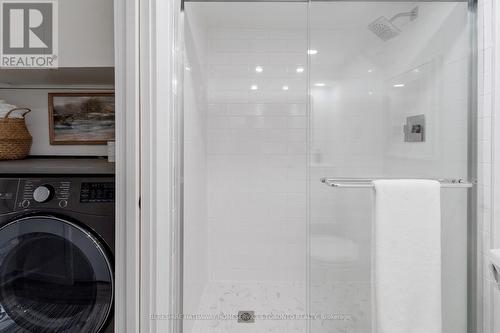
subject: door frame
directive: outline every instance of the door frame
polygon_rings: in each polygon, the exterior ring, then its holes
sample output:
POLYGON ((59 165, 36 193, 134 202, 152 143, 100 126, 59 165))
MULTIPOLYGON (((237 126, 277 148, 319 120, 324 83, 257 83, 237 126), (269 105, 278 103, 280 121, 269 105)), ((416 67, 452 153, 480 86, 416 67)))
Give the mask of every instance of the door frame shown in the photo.
POLYGON ((114 0, 115 85, 116 119, 116 217, 115 298, 115 315, 114 320, 115 332, 126 333, 139 333, 139 326, 140 310, 139 306, 140 238, 139 208, 140 188, 140 172, 139 163, 140 159, 139 140, 139 57, 138 53, 139 47, 139 25, 138 8, 139 0, 114 0))
POLYGON ((175 200, 179 199, 178 169, 173 167, 178 159, 172 138, 177 130, 175 114, 180 108, 176 82, 183 82, 177 77, 182 60, 182 50, 178 45, 181 17, 181 0, 114 0, 116 120, 116 213, 117 217, 116 234, 115 282, 116 286, 115 309, 115 332, 126 333, 159 332, 178 332, 179 320, 174 320, 180 311, 176 308, 180 298, 179 290, 175 287, 180 277, 176 249, 178 245, 173 241, 180 239, 177 221, 179 212, 175 211, 175 200))
POLYGON ((182 188, 179 164, 182 157, 178 149, 182 143, 179 134, 180 126, 178 115, 182 108, 182 67, 183 48, 180 42, 182 17, 180 0, 141 0, 138 7, 139 15, 139 78, 140 114, 139 121, 140 174, 139 178, 141 195, 139 257, 140 262, 139 287, 139 332, 180 332, 182 322, 179 318, 182 294, 178 286, 182 277, 182 270, 179 250, 181 237, 179 201, 182 196, 182 188))

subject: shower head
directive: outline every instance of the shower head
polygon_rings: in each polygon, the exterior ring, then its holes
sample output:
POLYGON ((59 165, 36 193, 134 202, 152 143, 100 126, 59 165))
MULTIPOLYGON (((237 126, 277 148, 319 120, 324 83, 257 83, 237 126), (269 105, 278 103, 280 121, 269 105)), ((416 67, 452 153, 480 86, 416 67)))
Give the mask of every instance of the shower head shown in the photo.
POLYGON ((368 28, 381 39, 385 41, 395 37, 401 33, 401 31, 394 23, 395 20, 401 17, 409 17, 411 21, 415 20, 418 16, 418 7, 415 7, 412 11, 398 14, 394 15, 390 20, 385 17, 381 17, 376 20, 369 25, 368 28))
POLYGON ((394 25, 391 21, 384 17, 380 17, 375 21, 371 23, 368 27, 371 31, 384 41, 386 41, 392 38, 398 36, 401 31, 399 28, 394 25))

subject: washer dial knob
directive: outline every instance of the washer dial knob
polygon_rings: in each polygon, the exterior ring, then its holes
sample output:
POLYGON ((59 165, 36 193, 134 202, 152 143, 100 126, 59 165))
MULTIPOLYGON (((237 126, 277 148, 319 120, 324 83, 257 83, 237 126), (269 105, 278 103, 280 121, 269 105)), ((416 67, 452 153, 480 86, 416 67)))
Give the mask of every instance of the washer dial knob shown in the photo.
POLYGON ((36 202, 40 203, 44 203, 48 201, 52 198, 54 190, 50 185, 43 185, 36 188, 33 193, 33 198, 36 202))

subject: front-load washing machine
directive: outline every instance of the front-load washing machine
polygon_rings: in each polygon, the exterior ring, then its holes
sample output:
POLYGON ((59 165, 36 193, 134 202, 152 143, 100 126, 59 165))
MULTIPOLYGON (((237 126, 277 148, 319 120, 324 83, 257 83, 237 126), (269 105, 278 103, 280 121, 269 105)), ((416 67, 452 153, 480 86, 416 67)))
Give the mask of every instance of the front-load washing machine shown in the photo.
POLYGON ((113 264, 115 231, 115 184, 113 176, 93 177, 87 176, 37 177, 31 176, 20 178, 0 178, 0 332, 57 332, 86 333, 113 332, 114 268, 113 264))

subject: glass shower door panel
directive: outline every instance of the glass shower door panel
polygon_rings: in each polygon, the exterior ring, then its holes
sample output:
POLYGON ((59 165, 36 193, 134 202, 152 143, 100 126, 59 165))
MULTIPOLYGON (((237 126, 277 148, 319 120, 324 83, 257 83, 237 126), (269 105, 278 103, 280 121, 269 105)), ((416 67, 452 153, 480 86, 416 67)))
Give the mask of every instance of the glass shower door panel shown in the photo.
MULTIPOLYGON (((366 333, 372 331, 372 266, 373 190, 365 188, 332 188, 320 182, 321 177, 361 179, 398 178, 442 178, 467 179, 468 174, 469 32, 467 2, 401 2, 347 1, 315 2, 310 3, 310 57, 310 156, 309 160, 310 228, 310 312, 320 319, 311 321, 311 333, 332 332, 366 333)), ((467 305, 467 189, 442 189, 443 326, 446 333, 466 331, 467 305)))
POLYGON ((307 3, 232 1, 227 2, 187 1, 185 5, 186 70, 184 74, 184 281, 184 313, 204 315, 207 320, 184 320, 184 333, 281 332, 305 333, 307 321, 298 317, 306 312, 307 242, 307 132, 308 117, 307 76, 307 3))

